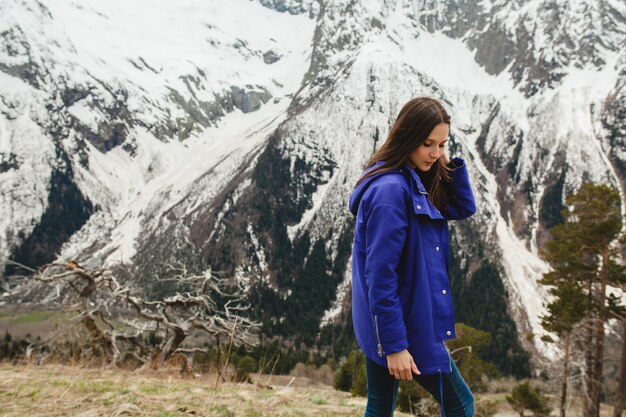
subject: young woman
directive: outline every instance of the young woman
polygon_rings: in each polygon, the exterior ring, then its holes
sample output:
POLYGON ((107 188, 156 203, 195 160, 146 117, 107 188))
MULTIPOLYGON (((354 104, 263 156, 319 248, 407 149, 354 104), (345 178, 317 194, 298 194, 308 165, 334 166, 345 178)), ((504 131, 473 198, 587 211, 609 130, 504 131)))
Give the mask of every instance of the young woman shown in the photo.
POLYGON ((354 328, 357 342, 365 354, 368 397, 365 417, 386 417, 394 414, 399 380, 416 380, 441 404, 442 415, 467 417, 474 415, 473 396, 450 356, 444 341, 455 337, 454 316, 447 271, 449 258, 447 220, 465 219, 475 213, 475 204, 464 161, 459 158, 449 159, 445 150, 449 132, 450 117, 438 101, 427 97, 417 97, 404 105, 390 131, 385 143, 370 159, 350 198, 350 210, 357 217, 353 250, 352 308, 354 328))

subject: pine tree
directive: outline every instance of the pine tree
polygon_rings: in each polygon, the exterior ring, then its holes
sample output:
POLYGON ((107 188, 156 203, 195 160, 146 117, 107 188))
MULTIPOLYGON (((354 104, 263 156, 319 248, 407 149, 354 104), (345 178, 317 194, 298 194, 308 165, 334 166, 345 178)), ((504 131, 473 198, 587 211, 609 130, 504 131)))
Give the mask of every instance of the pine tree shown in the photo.
POLYGON ((471 327, 463 323, 456 323, 455 328, 456 338, 446 341, 446 345, 449 349, 453 358, 463 377, 466 382, 474 392, 485 390, 486 387, 482 377, 486 375, 492 377, 500 375, 494 364, 483 360, 480 356, 490 345, 492 338, 491 334, 471 327))
MULTIPOLYGON (((621 417, 624 409, 626 396, 626 306, 620 305, 621 297, 614 296, 609 299, 609 307, 612 315, 621 321, 622 329, 622 343, 618 389, 614 404, 613 417, 621 417)), ((612 268, 609 272, 613 282, 617 284, 621 287, 622 291, 626 291, 626 267, 619 265, 611 264, 612 268)), ((622 237, 623 244, 626 237, 622 237)))
POLYGON ((564 345, 563 364, 563 370, 561 376, 561 384, 560 417, 565 417, 565 407, 567 396, 569 369, 568 370, 571 344, 571 336, 575 327, 584 317, 588 309, 587 304, 587 298, 577 282, 572 280, 568 280, 569 275, 560 271, 557 266, 552 272, 545 274, 540 283, 554 286, 548 291, 556 298, 546 306, 548 314, 541 317, 541 323, 544 329, 559 336, 564 345))
POLYGON ((613 247, 622 226, 620 199, 618 192, 612 187, 605 185, 584 184, 576 194, 570 196, 565 200, 570 209, 561 211, 566 222, 549 230, 556 239, 547 243, 544 253, 548 261, 553 265, 554 271, 544 277, 544 283, 553 285, 556 298, 546 319, 546 326, 556 333, 567 336, 568 328, 576 322, 576 305, 584 314, 586 319, 592 324, 588 330, 586 349, 586 384, 588 400, 585 405, 585 417, 598 417, 602 386, 604 335, 604 323, 608 320, 610 312, 610 304, 607 300, 606 288, 613 278, 610 271, 615 264, 617 253, 613 247), (565 318, 564 328, 561 324, 560 318, 565 318))
POLYGON ((622 348, 620 366, 620 377, 618 387, 618 393, 614 404, 614 408, 613 417, 619 417, 623 414, 625 398, 626 394, 626 315, 622 320, 623 335, 622 344, 622 348))

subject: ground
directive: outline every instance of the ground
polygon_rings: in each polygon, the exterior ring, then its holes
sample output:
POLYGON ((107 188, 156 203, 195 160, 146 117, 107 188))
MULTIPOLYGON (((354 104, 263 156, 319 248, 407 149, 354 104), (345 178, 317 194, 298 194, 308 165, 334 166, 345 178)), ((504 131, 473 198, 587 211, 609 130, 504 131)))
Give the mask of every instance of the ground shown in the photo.
MULTIPOLYGON (((222 383, 216 389, 214 376, 202 375, 186 378, 149 371, 128 371, 116 369, 102 369, 53 365, 33 366, 0 364, 0 415, 6 417, 43 416, 47 417, 66 416, 94 417, 99 416, 151 416, 158 417, 191 416, 239 416, 250 417, 273 416, 362 416, 365 405, 365 398, 352 397, 349 393, 339 392, 327 386, 307 385, 290 377, 264 376, 258 379, 260 384, 240 383, 222 383)), ((401 413, 395 413, 399 417, 409 415, 401 413)))
MULTIPOLYGON (((283 375, 251 375, 253 383, 221 383, 216 387, 214 375, 204 374, 181 378, 175 370, 160 371, 144 370, 131 371, 119 369, 53 365, 18 365, 0 362, 0 417, 30 417, 34 416, 57 417, 75 416, 79 417, 122 416, 178 417, 188 416, 247 417, 306 417, 310 416, 325 417, 343 416, 350 417, 362 417, 366 400, 307 379, 283 375)), ((494 392, 477 395, 477 411, 487 401, 495 404, 495 417, 518 417, 506 401, 504 392, 494 392)), ((579 398, 571 402, 567 412, 569 417, 582 417, 582 411, 579 398)), ((549 395, 554 415, 558 415, 558 398, 549 395)), ((612 412, 611 406, 603 405, 601 417, 610 417, 612 412)), ((410 417, 410 415, 396 411, 395 417, 410 417)))

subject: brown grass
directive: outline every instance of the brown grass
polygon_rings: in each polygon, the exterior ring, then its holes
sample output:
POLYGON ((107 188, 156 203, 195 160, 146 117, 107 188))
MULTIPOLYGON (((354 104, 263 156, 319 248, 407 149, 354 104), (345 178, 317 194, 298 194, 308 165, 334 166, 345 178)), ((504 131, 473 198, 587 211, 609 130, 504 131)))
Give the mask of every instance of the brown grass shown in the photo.
MULTIPOLYGON (((54 417, 77 416, 81 417, 118 416, 181 417, 185 416, 252 417, 276 416, 281 417, 335 416, 362 417, 365 408, 366 398, 353 397, 348 393, 336 391, 332 387, 306 377, 290 375, 264 375, 250 374, 254 384, 239 383, 221 383, 216 390, 215 374, 196 374, 192 377, 181 378, 175 369, 152 370, 146 369, 135 371, 117 369, 54 365, 13 365, 0 362, 0 417, 28 417, 35 416, 54 417)), ((477 409, 486 402, 493 402, 496 406, 496 417, 518 417, 505 400, 506 392, 492 392, 477 395, 477 409)), ((582 403, 577 399, 570 404, 567 416, 582 417, 582 403)), ((612 410, 610 406, 602 404, 601 417, 610 417, 612 410)), ((553 415, 557 412, 558 398, 549 394, 553 415)), ((396 411, 395 417, 407 417, 410 415, 396 411)))
MULTIPOLYGON (((319 384, 311 385, 274 376, 270 381, 270 388, 264 388, 262 375, 259 380, 260 384, 246 384, 224 383, 215 389, 215 376, 201 375, 184 379, 164 372, 72 367, 58 365, 20 366, 0 363, 0 415, 6 417, 59 416, 141 416, 164 417, 195 416, 239 416, 250 417, 273 416, 296 417, 303 416, 362 416, 366 399, 353 397, 349 394, 319 384)), ((401 413, 395 413, 399 417, 408 415, 401 413)))

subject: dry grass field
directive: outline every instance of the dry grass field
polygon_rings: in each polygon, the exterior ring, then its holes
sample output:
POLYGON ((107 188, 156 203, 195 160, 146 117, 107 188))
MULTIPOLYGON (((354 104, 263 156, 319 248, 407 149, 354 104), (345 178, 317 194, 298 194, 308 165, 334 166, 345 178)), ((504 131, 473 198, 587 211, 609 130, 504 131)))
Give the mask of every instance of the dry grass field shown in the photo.
MULTIPOLYGON (((70 416, 91 417, 139 416, 162 417, 203 416, 234 417, 282 417, 335 416, 358 417, 363 416, 366 400, 307 379, 283 375, 251 375, 254 383, 222 383, 216 387, 214 375, 205 374, 181 379, 174 370, 153 371, 149 370, 130 371, 115 369, 54 365, 16 365, 0 362, 0 417, 31 417, 35 416, 52 417, 70 416)), ((495 392, 477 397, 477 410, 481 412, 481 404, 488 402, 495 404, 495 417, 518 417, 505 400, 506 392, 495 392)), ((582 417, 581 401, 574 400, 568 410, 568 417, 582 417)), ((613 408, 603 403, 601 417, 611 417, 613 408)), ((558 398, 549 395, 553 409, 552 415, 558 415, 558 398)), ((395 417, 410 417, 410 415, 396 411, 395 417)), ((435 410, 434 417, 440 413, 435 410)))
MULTIPOLYGON (((185 378, 152 371, 131 371, 74 367, 55 365, 33 366, 18 366, 0 363, 0 417, 19 417, 42 416, 48 417, 73 416, 89 417, 102 416, 141 416, 164 417, 195 416, 239 416, 250 417, 273 416, 296 417, 303 416, 362 416, 366 399, 353 397, 349 394, 291 377, 263 376, 258 379, 260 384, 249 384, 222 383, 215 389, 215 378, 207 375, 197 375, 193 378, 185 378)), ((397 417, 409 415, 396 412, 397 417)))

